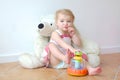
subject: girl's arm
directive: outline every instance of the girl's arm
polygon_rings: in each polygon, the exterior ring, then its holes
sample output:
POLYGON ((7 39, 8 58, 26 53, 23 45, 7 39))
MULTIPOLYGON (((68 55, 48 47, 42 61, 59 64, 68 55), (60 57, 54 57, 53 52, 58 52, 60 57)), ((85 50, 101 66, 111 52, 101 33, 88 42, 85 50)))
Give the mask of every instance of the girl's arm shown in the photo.
POLYGON ((71 52, 75 52, 75 49, 70 45, 63 41, 56 31, 54 31, 51 36, 51 39, 57 42, 59 45, 67 50, 69 49, 71 52))
POLYGON ((82 42, 79 34, 77 33, 76 33, 72 36, 72 40, 74 44, 80 48, 82 48, 82 42))
POLYGON ((79 32, 77 30, 75 27, 70 27, 68 31, 72 38, 72 40, 75 45, 80 48, 82 47, 82 43, 79 32))

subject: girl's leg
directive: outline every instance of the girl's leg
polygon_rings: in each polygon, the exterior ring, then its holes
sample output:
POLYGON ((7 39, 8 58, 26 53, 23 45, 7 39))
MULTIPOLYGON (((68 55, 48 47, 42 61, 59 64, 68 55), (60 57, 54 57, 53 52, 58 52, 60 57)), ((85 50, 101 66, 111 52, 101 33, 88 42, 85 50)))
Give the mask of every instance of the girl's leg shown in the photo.
POLYGON ((64 63, 69 63, 70 61, 70 51, 67 51, 67 53, 65 55, 59 50, 55 44, 51 43, 49 44, 50 56, 50 64, 51 66, 55 66, 61 62, 62 61, 66 62, 64 63))

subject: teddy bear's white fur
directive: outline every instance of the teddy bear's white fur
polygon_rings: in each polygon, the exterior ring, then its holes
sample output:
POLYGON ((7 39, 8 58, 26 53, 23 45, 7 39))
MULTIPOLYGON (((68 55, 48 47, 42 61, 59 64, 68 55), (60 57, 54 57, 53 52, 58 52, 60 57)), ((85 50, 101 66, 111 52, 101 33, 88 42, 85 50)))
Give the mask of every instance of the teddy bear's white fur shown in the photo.
MULTIPOLYGON (((54 17, 50 15, 49 16, 43 17, 41 20, 40 24, 38 25, 37 32, 37 37, 35 41, 35 51, 33 55, 29 54, 30 53, 25 53, 20 56, 19 58, 19 62, 21 65, 22 66, 25 68, 35 68, 42 67, 44 66, 43 61, 43 57, 42 59, 41 55, 45 46, 45 44, 46 46, 48 42, 51 34, 56 28, 54 24, 54 19, 53 19, 54 17)), ((86 54, 87 53, 88 58, 88 62, 90 66, 95 67, 99 65, 100 63, 99 52, 100 54, 99 47, 96 43, 86 39, 82 37, 81 37, 83 45, 83 50, 86 54)))

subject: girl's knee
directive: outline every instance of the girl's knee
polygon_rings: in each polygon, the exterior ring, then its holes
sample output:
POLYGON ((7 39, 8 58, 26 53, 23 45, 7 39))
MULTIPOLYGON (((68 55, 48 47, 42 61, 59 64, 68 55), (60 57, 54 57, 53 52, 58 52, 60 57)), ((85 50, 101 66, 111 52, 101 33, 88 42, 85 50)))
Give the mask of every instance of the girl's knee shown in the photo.
POLYGON ((50 50, 50 51, 54 49, 56 49, 56 45, 53 43, 49 43, 48 47, 50 50))

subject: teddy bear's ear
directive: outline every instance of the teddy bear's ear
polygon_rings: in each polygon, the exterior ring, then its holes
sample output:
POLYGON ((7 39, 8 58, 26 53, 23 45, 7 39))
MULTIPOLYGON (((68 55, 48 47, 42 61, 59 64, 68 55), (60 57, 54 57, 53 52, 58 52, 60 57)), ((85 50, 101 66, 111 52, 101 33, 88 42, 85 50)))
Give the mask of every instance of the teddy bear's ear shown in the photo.
POLYGON ((45 17, 45 15, 40 17, 40 22, 46 22, 50 24, 50 23, 54 23, 55 22, 54 17, 54 15, 52 14, 48 15, 46 15, 45 17))

